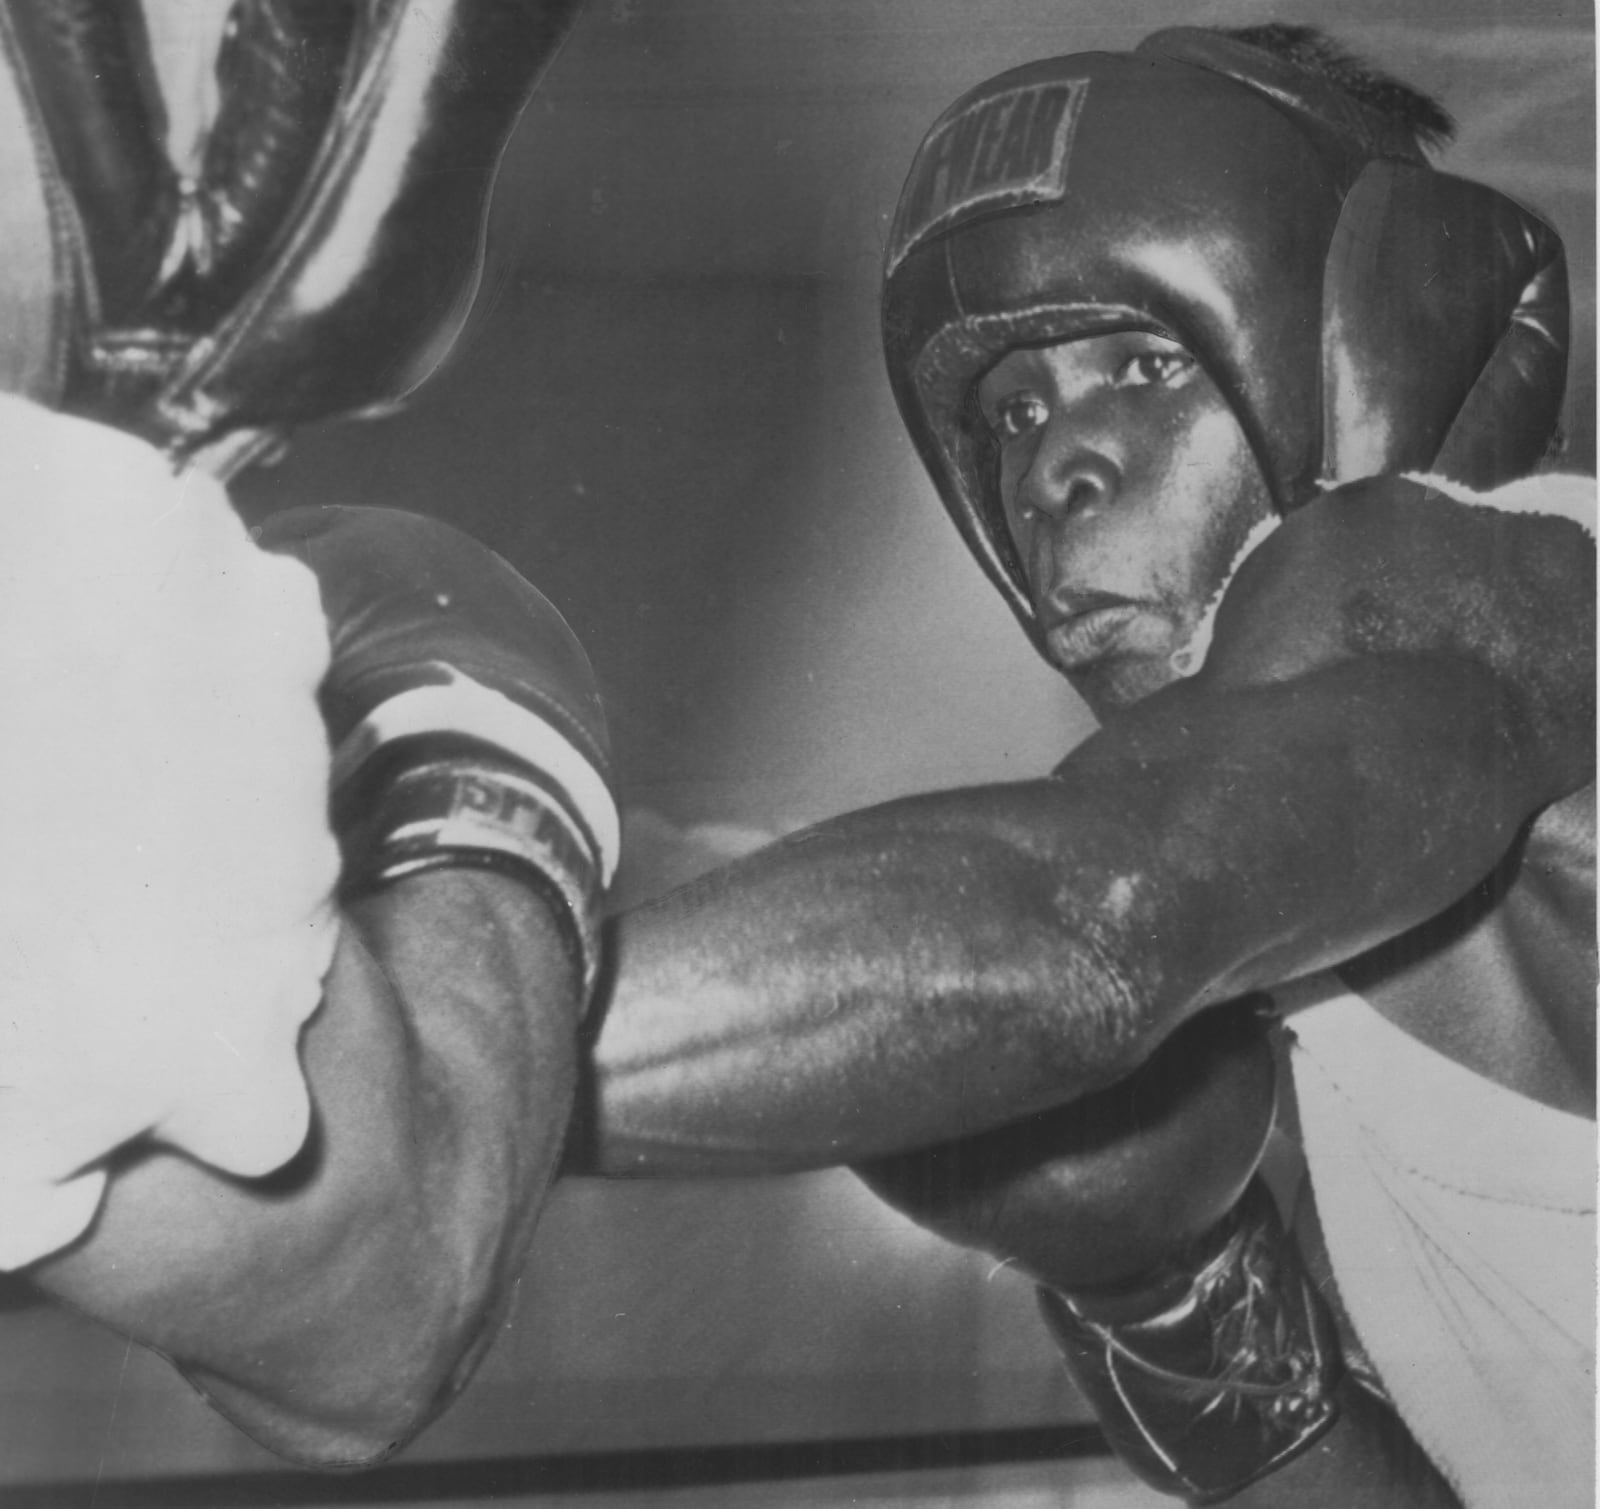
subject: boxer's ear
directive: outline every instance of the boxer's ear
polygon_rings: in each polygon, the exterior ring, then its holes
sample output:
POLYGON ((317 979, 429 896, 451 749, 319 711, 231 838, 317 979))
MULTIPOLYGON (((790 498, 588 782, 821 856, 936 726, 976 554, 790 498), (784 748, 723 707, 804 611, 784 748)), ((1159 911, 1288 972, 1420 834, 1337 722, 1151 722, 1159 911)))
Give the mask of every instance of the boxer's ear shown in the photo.
POLYGON ((1407 470, 1436 471, 1482 490, 1525 473, 1539 461, 1556 426, 1565 385, 1567 354, 1567 291, 1562 244, 1553 230, 1513 201, 1490 188, 1417 166, 1381 160, 1368 165, 1346 198, 1324 268, 1322 351, 1323 479, 1336 482, 1407 470))

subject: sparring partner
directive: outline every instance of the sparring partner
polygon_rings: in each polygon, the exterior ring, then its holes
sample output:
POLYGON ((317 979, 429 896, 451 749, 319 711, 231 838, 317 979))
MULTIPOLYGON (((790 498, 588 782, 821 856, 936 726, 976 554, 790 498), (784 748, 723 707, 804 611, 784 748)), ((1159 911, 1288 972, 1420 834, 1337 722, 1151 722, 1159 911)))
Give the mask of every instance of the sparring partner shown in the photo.
POLYGON ((266 1446, 303 1461, 345 1466, 383 1456, 440 1410, 472 1375, 519 1271, 571 1110, 578 1020, 598 968, 594 915, 618 850, 601 712, 585 656, 553 607, 493 554, 436 521, 373 510, 297 509, 269 519, 252 541, 217 480, 304 423, 396 403, 437 364, 458 331, 477 278, 485 205, 500 147, 576 8, 570 4, 248 0, 234 7, 217 64, 154 48, 139 5, 31 1, 0 6, 8 169, 4 431, 5 509, 4 803, 11 861, 0 907, 5 947, 0 1138, 0 1261, 37 1287, 170 1357, 207 1398, 266 1446), (177 116, 173 78, 210 87, 187 146, 176 148, 151 87, 158 73, 177 116))
POLYGON ((1437 107, 1300 28, 1161 32, 1130 53, 1054 58, 981 85, 936 123, 913 165, 887 248, 883 333, 898 404, 950 514, 1035 643, 1103 723, 1044 780, 903 799, 802 832, 619 921, 614 986, 596 1048, 596 1115, 586 1166, 615 1174, 743 1172, 854 1162, 878 1190, 931 1228, 1009 1258, 1040 1282, 1045 1317, 1116 1450, 1152 1485, 1190 1501, 1311 1505, 1592 1503, 1594 588, 1591 481, 1536 476, 1557 418, 1566 368, 1566 275, 1557 235, 1504 195, 1431 168, 1423 148, 1448 128, 1437 107), (1257 1172, 1276 1117, 1304 1146, 1310 1190, 1289 1220, 1257 1172))

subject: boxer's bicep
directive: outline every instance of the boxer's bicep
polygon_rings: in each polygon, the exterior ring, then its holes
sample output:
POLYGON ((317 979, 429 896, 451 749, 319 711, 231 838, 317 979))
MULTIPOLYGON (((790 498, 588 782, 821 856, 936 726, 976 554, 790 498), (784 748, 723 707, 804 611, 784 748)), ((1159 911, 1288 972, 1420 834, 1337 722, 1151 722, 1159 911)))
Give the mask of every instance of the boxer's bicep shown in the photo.
POLYGON ((407 1439, 455 1395, 479 1359, 516 1275, 570 1110, 578 995, 569 949, 545 902, 505 877, 447 871, 412 878, 371 899, 346 923, 321 1008, 306 1030, 301 1050, 315 1106, 313 1136, 297 1160, 267 1180, 235 1180, 158 1149, 145 1150, 118 1173, 100 1220, 84 1243, 33 1271, 40 1288, 168 1355, 236 1423, 279 1453, 327 1465, 376 1459, 407 1439))

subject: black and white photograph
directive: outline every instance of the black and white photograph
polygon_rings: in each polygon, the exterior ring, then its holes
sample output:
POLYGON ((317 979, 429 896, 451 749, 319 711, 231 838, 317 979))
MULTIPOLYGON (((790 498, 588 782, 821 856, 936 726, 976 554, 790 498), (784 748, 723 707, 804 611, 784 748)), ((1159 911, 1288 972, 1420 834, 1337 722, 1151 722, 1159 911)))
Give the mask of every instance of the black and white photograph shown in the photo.
POLYGON ((1596 1502, 1595 10, 1567 0, 0 0, 0 1339, 0 1509, 1159 1509, 1591 1509, 1596 1502))

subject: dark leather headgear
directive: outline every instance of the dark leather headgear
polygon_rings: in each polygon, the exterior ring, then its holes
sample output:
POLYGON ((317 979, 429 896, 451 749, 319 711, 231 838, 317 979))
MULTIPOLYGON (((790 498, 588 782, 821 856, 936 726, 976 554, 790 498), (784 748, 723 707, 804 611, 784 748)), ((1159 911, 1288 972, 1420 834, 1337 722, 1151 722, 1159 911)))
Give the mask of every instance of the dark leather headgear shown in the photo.
POLYGON ((128 429, 161 446, 179 463, 199 458, 225 474, 300 424, 393 407, 438 366, 462 328, 480 276, 486 206, 502 149, 538 76, 567 32, 582 0, 235 0, 217 72, 220 104, 195 182, 181 182, 162 144, 164 122, 139 0, 0 0, 0 163, 7 189, 0 222, 7 258, 0 270, 0 389, 128 429))
POLYGON ((1154 34, 1130 54, 1090 53, 1038 62, 994 78, 968 94, 935 123, 916 156, 889 236, 882 324, 889 374, 903 418, 962 535, 1030 633, 1037 634, 1025 580, 999 508, 995 449, 975 403, 975 381, 1008 349, 1131 329, 1167 336, 1191 351, 1231 405, 1280 510, 1292 510, 1331 483, 1408 470, 1433 471, 1482 489, 1525 473, 1542 457, 1557 423, 1566 372, 1567 298, 1563 247, 1549 226, 1495 190, 1432 170, 1411 133, 1322 80, 1261 50, 1215 33, 1182 28, 1154 34))

